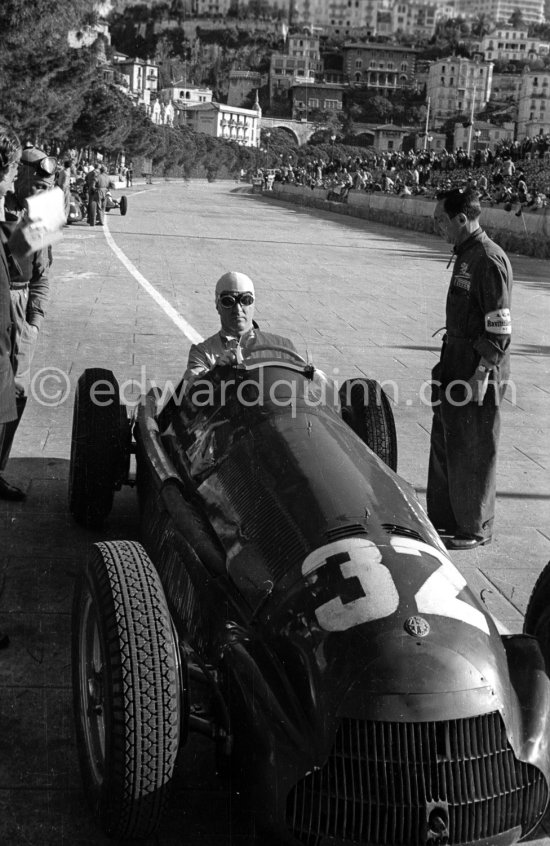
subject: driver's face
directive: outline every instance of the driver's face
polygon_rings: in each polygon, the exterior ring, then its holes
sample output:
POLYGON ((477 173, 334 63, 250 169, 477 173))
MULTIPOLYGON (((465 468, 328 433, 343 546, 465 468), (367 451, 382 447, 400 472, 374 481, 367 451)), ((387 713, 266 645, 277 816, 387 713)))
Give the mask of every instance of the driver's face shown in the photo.
POLYGON ((253 325, 254 309, 254 303, 248 306, 243 305, 238 299, 238 295, 246 292, 234 290, 222 291, 220 296, 227 294, 235 295, 236 299, 235 304, 229 308, 223 307, 220 301, 220 297, 217 297, 216 308, 220 316, 222 330, 227 334, 233 336, 240 336, 251 329, 253 325))

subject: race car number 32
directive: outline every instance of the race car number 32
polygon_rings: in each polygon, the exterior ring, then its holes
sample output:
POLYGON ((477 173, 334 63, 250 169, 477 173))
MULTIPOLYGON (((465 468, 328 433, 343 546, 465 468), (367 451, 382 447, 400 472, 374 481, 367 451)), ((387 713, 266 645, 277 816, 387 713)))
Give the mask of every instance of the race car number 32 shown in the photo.
MULTIPOLYGON (((346 538, 318 548, 308 555, 302 564, 302 575, 310 582, 318 582, 321 575, 326 600, 314 610, 320 627, 331 632, 341 631, 392 615, 399 607, 400 597, 390 570, 383 564, 381 550, 371 541, 364 538, 346 538)), ((414 539, 395 536, 389 540, 394 552, 409 556, 431 556, 441 564, 426 580, 414 595, 418 614, 432 614, 453 618, 474 626, 489 634, 487 619, 481 610, 456 597, 466 585, 465 579, 442 551, 414 539)))

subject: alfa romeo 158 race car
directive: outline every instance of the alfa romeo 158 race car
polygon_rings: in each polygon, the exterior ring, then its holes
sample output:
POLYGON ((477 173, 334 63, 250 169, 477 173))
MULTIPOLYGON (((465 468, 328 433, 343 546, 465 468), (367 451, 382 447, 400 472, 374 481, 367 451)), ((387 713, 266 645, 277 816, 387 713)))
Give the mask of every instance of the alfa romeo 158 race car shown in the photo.
MULTIPOLYGON (((190 396, 178 390, 165 402, 153 388, 131 414, 120 404, 117 383, 111 371, 88 369, 79 380, 74 408, 69 491, 70 510, 79 523, 98 526, 110 513, 116 488, 136 481, 144 542, 97 542, 77 582, 73 612, 73 688, 78 747, 85 787, 104 832, 121 839, 149 836, 157 826, 166 803, 178 751, 195 730, 213 739, 219 773, 228 772, 261 826, 279 843, 312 846, 460 844, 511 845, 534 829, 546 810, 550 775, 550 683, 537 637, 503 633, 453 564, 410 486, 396 474, 395 426, 388 398, 374 380, 347 381, 337 393, 323 374, 285 347, 231 366, 216 367, 190 396)), ((530 604, 530 626, 548 642, 548 576, 530 604)))

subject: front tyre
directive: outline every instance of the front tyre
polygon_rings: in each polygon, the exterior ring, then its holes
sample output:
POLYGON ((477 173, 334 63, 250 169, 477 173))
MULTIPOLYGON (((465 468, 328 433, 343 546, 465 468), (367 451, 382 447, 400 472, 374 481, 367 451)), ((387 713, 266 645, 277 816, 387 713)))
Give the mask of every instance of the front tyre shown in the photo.
POLYGON ((158 574, 143 548, 136 542, 97 543, 76 585, 72 617, 72 667, 73 701, 79 759, 85 792, 104 832, 119 839, 149 837, 159 825, 171 783, 180 739, 181 695, 178 650, 163 589, 158 574))
POLYGON ((126 215, 128 207, 128 201, 126 196, 122 195, 119 202, 120 213, 122 216, 126 215))
POLYGON ((376 380, 370 379, 358 378, 345 381, 340 388, 339 392, 342 409, 342 417, 367 446, 393 470, 397 472, 397 439, 395 421, 389 399, 380 384, 376 380))
POLYGON ((121 423, 122 419, 118 384, 112 372, 101 368, 88 368, 79 378, 76 389, 73 414, 70 462, 68 503, 70 512, 78 523, 90 527, 99 527, 112 509, 115 489, 119 480, 121 463, 124 458, 125 445, 121 444, 121 423))
POLYGON ((550 673, 550 562, 548 562, 539 576, 529 599, 524 620, 523 633, 537 637, 546 666, 546 672, 550 673))

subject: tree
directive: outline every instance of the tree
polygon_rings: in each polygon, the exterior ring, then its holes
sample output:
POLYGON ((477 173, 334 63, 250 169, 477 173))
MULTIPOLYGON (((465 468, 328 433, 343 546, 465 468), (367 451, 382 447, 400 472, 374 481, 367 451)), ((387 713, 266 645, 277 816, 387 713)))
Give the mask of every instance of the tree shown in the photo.
POLYGON ((509 23, 515 28, 521 28, 525 26, 522 9, 517 6, 510 16, 509 23))
POLYGON ((0 31, 2 35, 2 49, 0 53, 0 117, 12 125, 25 139, 66 138, 80 110, 84 95, 95 72, 96 58, 92 49, 71 49, 68 45, 68 32, 72 29, 77 30, 90 20, 90 5, 88 0, 32 0, 3 0, 0 9, 0 31))

